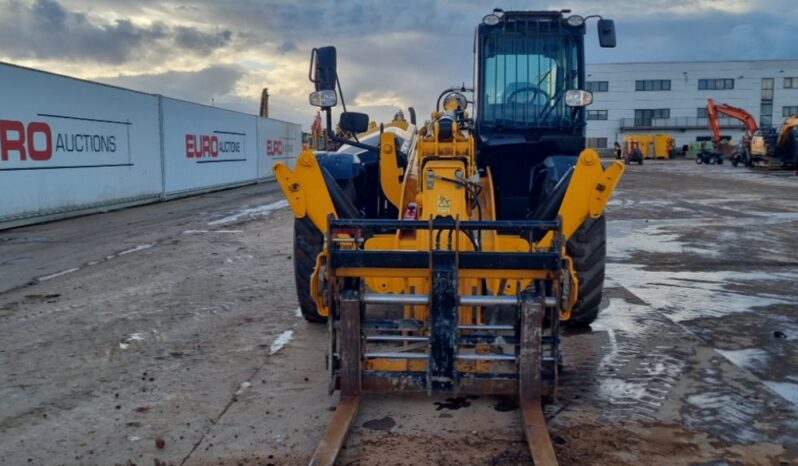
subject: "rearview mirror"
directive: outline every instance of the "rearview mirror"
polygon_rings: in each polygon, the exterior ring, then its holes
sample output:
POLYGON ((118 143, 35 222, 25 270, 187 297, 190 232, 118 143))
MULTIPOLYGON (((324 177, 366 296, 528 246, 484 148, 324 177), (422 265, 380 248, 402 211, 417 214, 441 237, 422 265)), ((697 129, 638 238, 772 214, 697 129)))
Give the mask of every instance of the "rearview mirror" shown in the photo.
POLYGON ((362 133, 368 130, 369 124, 369 117, 366 113, 348 112, 343 112, 340 117, 339 124, 340 129, 347 132, 355 134, 362 133))
POLYGON ((612 48, 616 47, 616 37, 614 21, 610 19, 599 19, 597 24, 599 43, 602 48, 612 48))
POLYGON ((310 81, 314 83, 316 91, 331 90, 335 91, 337 79, 337 58, 335 46, 324 46, 326 47, 314 48, 311 53, 309 76, 310 81))

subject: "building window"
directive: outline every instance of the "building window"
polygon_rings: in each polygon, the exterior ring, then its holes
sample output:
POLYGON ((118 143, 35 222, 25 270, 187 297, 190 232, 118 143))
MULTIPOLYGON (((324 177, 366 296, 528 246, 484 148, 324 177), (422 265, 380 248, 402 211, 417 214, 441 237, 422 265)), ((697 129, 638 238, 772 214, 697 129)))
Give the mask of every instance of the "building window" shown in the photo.
POLYGON ((768 126, 772 125, 773 107, 773 91, 775 82, 775 78, 762 78, 761 83, 761 94, 760 117, 760 126, 768 126))
POLYGON ((671 80, 636 80, 635 85, 635 91, 671 91, 671 80))
POLYGON ((725 90, 734 89, 734 79, 698 79, 698 90, 725 90))
POLYGON ((594 93, 599 92, 608 92, 608 81, 587 81, 585 86, 586 90, 594 93))
POLYGON ((635 126, 652 126, 652 119, 666 119, 670 118, 670 109, 635 109, 635 126))
POLYGON ((798 114, 798 106, 784 106, 783 109, 783 117, 787 117, 798 114))
POLYGON ((608 139, 605 137, 601 137, 599 138, 587 138, 586 145, 591 148, 602 149, 606 149, 607 147, 608 139))
POLYGON ((586 119, 589 120, 607 120, 608 118, 608 111, 606 110, 588 110, 587 113, 586 119))
POLYGON ((784 78, 784 83, 783 87, 786 89, 798 89, 798 77, 786 77, 788 78, 784 78))

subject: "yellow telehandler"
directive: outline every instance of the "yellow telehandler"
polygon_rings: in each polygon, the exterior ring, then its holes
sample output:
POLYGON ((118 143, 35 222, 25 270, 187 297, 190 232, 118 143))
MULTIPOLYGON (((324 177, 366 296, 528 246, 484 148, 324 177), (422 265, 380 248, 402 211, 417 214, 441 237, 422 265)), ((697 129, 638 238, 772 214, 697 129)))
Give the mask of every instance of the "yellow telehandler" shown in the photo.
MULTIPOLYGON (((592 93, 585 91, 584 35, 586 18, 563 11, 494 11, 482 19, 475 33, 475 84, 442 91, 429 120, 418 126, 413 108, 407 121, 402 117, 369 131, 369 116, 345 111, 334 46, 313 49, 309 77, 316 87, 309 100, 325 113, 328 138, 343 145, 334 152, 302 151, 293 169, 277 162, 274 172, 295 214, 295 271, 298 296, 305 319, 328 324, 327 364, 331 391, 340 390, 340 402, 309 464, 332 465, 356 416, 361 393, 369 391, 517 395, 531 454, 536 466, 558 464, 542 412, 543 398, 555 394, 560 363, 560 325, 587 325, 597 317, 603 288, 606 229, 603 211, 625 168, 619 161, 605 169, 596 151, 585 148, 585 107, 592 102, 592 93), (335 135, 331 114, 340 99, 344 109, 335 135)), ((600 46, 615 47, 614 21, 597 17, 600 46)))

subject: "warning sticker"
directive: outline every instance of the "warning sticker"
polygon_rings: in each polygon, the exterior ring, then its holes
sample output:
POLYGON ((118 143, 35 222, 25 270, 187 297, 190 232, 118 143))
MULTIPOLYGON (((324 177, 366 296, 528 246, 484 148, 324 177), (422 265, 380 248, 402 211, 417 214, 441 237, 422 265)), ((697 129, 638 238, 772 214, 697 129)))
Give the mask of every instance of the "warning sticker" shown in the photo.
POLYGON ((451 216, 452 202, 451 198, 445 195, 439 195, 437 202, 436 215, 441 216, 451 216))

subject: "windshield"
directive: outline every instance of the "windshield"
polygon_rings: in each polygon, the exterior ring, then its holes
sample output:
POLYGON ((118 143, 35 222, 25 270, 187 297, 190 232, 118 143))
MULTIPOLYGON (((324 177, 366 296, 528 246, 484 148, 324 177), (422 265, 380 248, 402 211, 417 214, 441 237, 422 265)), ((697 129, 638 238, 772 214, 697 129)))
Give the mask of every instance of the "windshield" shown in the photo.
POLYGON ((487 35, 483 38, 480 107, 480 122, 490 125, 521 127, 545 127, 558 126, 570 121, 570 112, 566 112, 564 101, 565 90, 577 88, 578 82, 578 60, 576 43, 568 33, 536 33, 532 36, 519 32, 503 32, 487 35))

